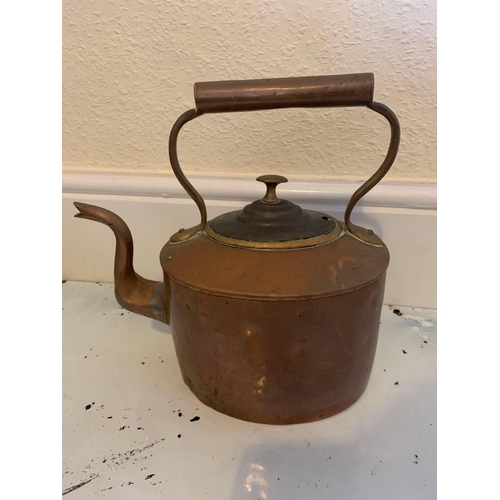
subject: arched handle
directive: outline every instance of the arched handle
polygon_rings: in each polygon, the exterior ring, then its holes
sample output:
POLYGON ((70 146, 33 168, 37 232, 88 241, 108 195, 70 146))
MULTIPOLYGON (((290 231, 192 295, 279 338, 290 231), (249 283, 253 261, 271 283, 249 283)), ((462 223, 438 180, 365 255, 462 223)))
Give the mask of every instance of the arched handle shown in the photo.
POLYGON ((350 217, 353 210, 358 201, 372 189, 387 173, 395 161, 398 152, 400 140, 400 127, 398 119, 394 112, 384 104, 373 102, 366 107, 380 114, 388 120, 391 130, 391 135, 389 147, 385 158, 382 164, 376 172, 364 183, 355 191, 347 205, 344 217, 346 228, 353 234, 365 242, 378 245, 383 243, 381 240, 372 230, 363 228, 354 224, 350 221, 350 217))
POLYGON ((365 106, 382 115, 388 120, 391 128, 391 139, 387 154, 381 166, 352 196, 346 208, 345 217, 345 225, 347 230, 365 242, 373 244, 382 244, 381 240, 371 231, 355 225, 349 220, 355 204, 384 177, 394 162, 399 148, 400 136, 400 127, 397 117, 387 106, 373 101, 374 77, 372 73, 359 74, 235 81, 211 82, 196 83, 194 88, 196 108, 186 112, 178 118, 171 130, 169 141, 169 156, 173 171, 180 183, 199 208, 201 217, 200 224, 188 230, 182 230, 172 236, 170 241, 179 242, 190 238, 204 229, 207 221, 206 207, 203 199, 182 172, 177 155, 177 138, 182 127, 191 120, 206 113, 246 111, 296 107, 332 107, 365 106))

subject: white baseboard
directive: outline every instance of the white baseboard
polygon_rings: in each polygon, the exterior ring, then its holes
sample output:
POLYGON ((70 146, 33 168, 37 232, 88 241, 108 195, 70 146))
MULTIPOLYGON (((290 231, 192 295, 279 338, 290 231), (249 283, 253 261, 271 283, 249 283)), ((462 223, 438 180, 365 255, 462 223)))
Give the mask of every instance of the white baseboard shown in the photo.
MULTIPOLYGON (((135 247, 135 266, 138 273, 148 278, 160 280, 162 275, 159 263, 159 252, 169 237, 181 227, 191 227, 199 221, 198 209, 173 176, 159 176, 84 174, 64 174, 63 182, 63 280, 113 282, 114 235, 103 225, 73 217, 76 211, 71 202, 78 201, 100 205, 117 213, 128 223, 134 237, 135 247)), ((376 186, 356 207, 352 219, 356 224, 371 228, 384 240, 391 254, 384 303, 436 309, 436 186, 432 184, 386 182, 376 186)), ((278 187, 278 196, 298 203, 305 208, 322 211, 343 220, 343 212, 350 196, 361 183, 344 181, 294 180, 278 187)), ((190 177, 191 182, 205 199, 209 218, 240 208, 245 204, 262 196, 264 186, 253 179, 202 177, 190 177)))
MULTIPOLYGON (((173 175, 149 175, 95 174, 68 173, 63 175, 63 193, 85 193, 90 194, 135 196, 184 199, 188 196, 173 175)), ((359 202, 360 207, 408 208, 430 210, 436 210, 436 185, 427 183, 384 182, 378 185, 359 202)), ((281 197, 299 203, 320 204, 345 206, 352 194, 363 182, 335 181, 315 179, 294 179, 278 187, 281 197)), ((222 200, 250 202, 261 197, 264 187, 252 177, 224 177, 190 176, 189 179, 205 200, 222 200)))

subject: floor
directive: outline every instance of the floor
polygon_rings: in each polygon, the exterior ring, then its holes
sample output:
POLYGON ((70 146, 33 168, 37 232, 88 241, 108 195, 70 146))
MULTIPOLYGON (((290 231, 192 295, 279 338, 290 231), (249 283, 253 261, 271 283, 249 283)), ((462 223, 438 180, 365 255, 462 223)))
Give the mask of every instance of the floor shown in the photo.
POLYGON ((288 426, 273 426, 248 423, 221 414, 205 406, 194 397, 181 380, 169 327, 157 321, 129 313, 116 303, 111 284, 65 282, 63 286, 63 459, 62 494, 72 500, 101 498, 110 499, 248 500, 405 499, 436 499, 436 310, 383 306, 378 348, 372 375, 366 392, 355 405, 338 415, 318 422, 288 426))

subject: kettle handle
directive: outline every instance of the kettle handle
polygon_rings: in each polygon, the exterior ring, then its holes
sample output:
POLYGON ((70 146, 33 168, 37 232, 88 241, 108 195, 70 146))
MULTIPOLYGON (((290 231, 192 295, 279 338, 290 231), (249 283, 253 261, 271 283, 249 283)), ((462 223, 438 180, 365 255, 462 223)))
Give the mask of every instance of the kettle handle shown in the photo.
POLYGON ((368 105, 373 100, 374 84, 374 75, 370 73, 359 73, 361 74, 283 78, 255 80, 225 81, 195 83, 194 92, 196 108, 204 113, 247 111, 294 107, 325 107, 358 106, 368 105))
POLYGON ((383 104, 373 101, 374 85, 374 75, 370 73, 359 74, 285 78, 256 80, 229 81, 196 83, 194 89, 196 108, 183 113, 173 125, 169 140, 169 154, 172 170, 180 183, 199 208, 201 217, 201 223, 190 229, 177 233, 171 238, 171 242, 179 242, 188 239, 204 229, 207 221, 206 207, 203 199, 183 173, 178 160, 177 149, 177 138, 182 127, 191 120, 206 113, 247 111, 296 107, 341 107, 364 106, 385 117, 390 124, 391 138, 386 156, 382 164, 374 174, 355 191, 347 205, 344 218, 346 229, 355 236, 368 243, 381 244, 381 240, 370 230, 365 229, 352 223, 350 217, 355 205, 366 194, 386 175, 394 162, 398 152, 400 140, 400 127, 398 119, 392 110, 383 104))

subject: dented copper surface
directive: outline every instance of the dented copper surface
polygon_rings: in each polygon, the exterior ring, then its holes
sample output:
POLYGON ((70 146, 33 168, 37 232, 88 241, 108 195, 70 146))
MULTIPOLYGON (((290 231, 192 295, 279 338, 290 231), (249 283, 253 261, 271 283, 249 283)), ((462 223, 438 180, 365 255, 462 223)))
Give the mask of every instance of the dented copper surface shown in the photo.
POLYGON ((171 296, 170 300, 172 333, 182 375, 186 384, 203 403, 219 411, 240 419, 269 424, 290 424, 318 420, 335 414, 349 407, 361 396, 367 385, 375 356, 385 277, 381 277, 369 285, 350 293, 322 299, 289 301, 247 300, 200 292, 171 281, 171 296))
POLYGON ((271 424, 290 424, 322 419, 348 408, 360 397, 367 386, 375 354, 389 253, 381 239, 371 230, 354 225, 350 220, 353 206, 385 175, 395 159, 399 144, 399 123, 389 107, 373 102, 373 74, 361 74, 240 82, 210 82, 196 85, 196 109, 184 113, 174 125, 170 136, 169 153, 174 173, 200 210, 201 222, 197 225, 174 234, 161 251, 160 260, 164 275, 163 283, 147 280, 134 272, 132 235, 124 221, 108 210, 83 203, 74 203, 80 212, 77 216, 107 224, 113 231, 117 241, 115 259, 115 292, 118 302, 126 309, 170 324, 180 369, 185 383, 202 402, 218 411, 240 419, 271 424), (241 111, 282 107, 343 106, 364 105, 386 117, 391 127, 391 139, 387 156, 378 171, 354 193, 346 209, 345 221, 341 222, 326 214, 305 210, 289 201, 280 199, 275 188, 287 178, 273 174, 256 179, 267 184, 264 197, 242 209, 208 221, 205 203, 181 170, 177 156, 177 137, 183 125, 203 113, 241 111))

